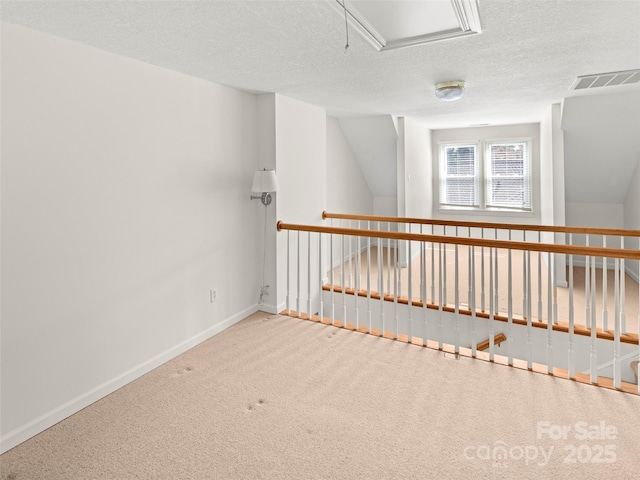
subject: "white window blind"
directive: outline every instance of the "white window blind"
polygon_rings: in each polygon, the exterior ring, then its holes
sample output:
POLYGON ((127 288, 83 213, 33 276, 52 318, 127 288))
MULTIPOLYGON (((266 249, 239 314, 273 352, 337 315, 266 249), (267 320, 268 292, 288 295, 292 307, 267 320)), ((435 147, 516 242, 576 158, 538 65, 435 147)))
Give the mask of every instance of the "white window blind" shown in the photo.
POLYGON ((472 144, 468 145, 443 145, 441 153, 440 192, 440 204, 446 206, 479 207, 479 169, 477 151, 477 146, 472 144))
POLYGON ((485 203, 487 208, 515 209, 527 211, 531 211, 531 180, 530 175, 531 171, 529 141, 500 141, 500 142, 486 142, 484 156, 486 185, 485 190, 485 203))
POLYGON ((441 207, 447 209, 532 212, 531 138, 507 138, 505 139, 484 139, 477 142, 440 143, 439 198, 441 207))

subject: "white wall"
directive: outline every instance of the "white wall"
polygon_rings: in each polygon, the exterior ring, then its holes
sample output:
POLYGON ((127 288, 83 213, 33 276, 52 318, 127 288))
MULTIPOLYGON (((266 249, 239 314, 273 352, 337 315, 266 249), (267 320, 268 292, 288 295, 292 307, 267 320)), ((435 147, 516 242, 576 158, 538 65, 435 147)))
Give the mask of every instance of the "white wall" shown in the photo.
POLYGON ((405 141, 405 121, 404 117, 394 117, 394 123, 397 134, 396 157, 396 176, 397 202, 397 210, 396 215, 400 217, 406 217, 406 188, 405 141))
MULTIPOLYGON (((260 273, 261 279, 260 284, 265 286, 265 294, 262 298, 262 302, 259 306, 260 310, 274 314, 278 312, 276 288, 277 283, 276 274, 276 239, 277 205, 279 193, 275 192, 272 196, 272 203, 265 207, 260 200, 255 200, 255 207, 259 212, 258 226, 260 233, 260 250, 261 262, 260 273)), ((258 169, 271 169, 276 170, 276 177, 279 173, 276 166, 276 136, 275 113, 275 94, 262 94, 257 96, 258 124, 258 169)), ((257 290, 255 298, 260 299, 260 294, 257 290)))
MULTIPOLYGON (((281 95, 275 94, 276 169, 280 188, 276 200, 276 212, 278 220, 288 223, 311 224, 323 224, 322 213, 326 209, 327 141, 327 118, 325 110, 281 95)), ((278 232, 277 237, 277 253, 278 257, 277 278, 277 307, 279 311, 284 308, 287 294, 286 285, 286 232, 278 232)), ((312 278, 312 294, 317 304, 319 288, 317 273, 312 278)), ((306 275, 301 290, 307 292, 306 275)), ((318 239, 314 236, 312 240, 312 246, 318 239)), ((306 266, 306 255, 302 260, 306 266)))
POLYGON ((564 99, 562 113, 562 127, 564 131, 565 152, 566 190, 566 202, 579 203, 623 203, 635 168, 640 150, 640 138, 638 125, 640 125, 640 90, 610 89, 615 93, 606 93, 608 89, 596 94, 573 96, 564 99))
POLYGON ((386 197, 397 196, 396 183, 397 134, 394 119, 389 115, 377 115, 362 117, 342 117, 338 121, 359 165, 371 192, 375 196, 382 196, 386 197))
POLYGON ((373 214, 379 216, 397 216, 397 197, 375 196, 373 199, 373 214))
POLYGON ((3 451, 35 434, 256 310, 259 233, 256 223, 259 211, 249 198, 252 174, 257 166, 256 96, 19 27, 2 23, 2 130, 1 229, 2 233, 1 352, 1 447, 3 451), (209 288, 218 288, 218 302, 209 303, 209 288))
POLYGON ((566 203, 566 215, 567 225, 604 228, 624 228, 624 208, 623 204, 615 203, 566 203))
POLYGON ((565 188, 564 149, 564 134, 561 128, 562 112, 560 104, 553 104, 551 108, 552 134, 552 152, 553 174, 553 225, 566 225, 565 188))
MULTIPOLYGON (((567 225, 574 226, 601 228, 624 228, 624 208, 623 204, 591 203, 573 203, 566 203, 566 215, 567 225)), ((606 236, 607 247, 616 248, 620 248, 620 238, 615 236, 606 236)), ((574 234, 571 241, 575 245, 586 245, 586 235, 580 235, 574 234)), ((589 242, 590 246, 603 246, 602 236, 590 235, 589 242)), ((574 265, 584 265, 585 261, 584 257, 574 257, 574 265)), ((602 260, 596 258, 596 264, 599 269, 602 265, 602 260)), ((611 258, 607 263, 610 267, 614 267, 611 258)))
MULTIPOLYGON (((403 217, 431 218, 432 214, 432 199, 431 184, 432 186, 430 132, 413 119, 404 117, 400 117, 394 120, 398 131, 397 152, 397 184, 398 196, 397 215, 403 217)), ((409 248, 407 242, 399 242, 399 251, 400 265, 404 267, 408 264, 409 248)), ((413 243, 412 254, 419 251, 418 243, 413 243)), ((418 225, 408 225, 416 233, 420 231, 418 225)), ((399 224, 398 228, 403 231, 407 229, 407 225, 399 224)))
POLYGON ((327 169, 327 178, 326 182, 327 188, 327 210, 331 212, 369 215, 373 213, 373 197, 359 165, 344 135, 338 120, 332 117, 327 117, 326 131, 327 135, 327 159, 326 163, 327 169))
POLYGON ((404 144, 405 166, 405 212, 407 217, 431 218, 433 212, 432 175, 431 167, 432 163, 431 135, 429 130, 411 118, 404 118, 404 144))
POLYGON ((553 122, 553 113, 551 108, 549 107, 540 125, 540 223, 546 225, 554 225, 554 193, 553 189, 554 185, 553 164, 553 139, 554 135, 553 122))
MULTIPOLYGON (((565 225, 564 171, 564 151, 563 132, 560 128, 561 118, 560 104, 554 104, 548 108, 546 114, 540 124, 540 224, 545 225, 553 225, 560 226, 565 225)), ((555 255, 555 273, 556 285, 567 286, 566 271, 566 257, 562 255, 555 255)), ((554 233, 544 232, 541 239, 546 242, 554 242, 554 233)), ((564 234, 555 234, 555 242, 564 243, 564 234)))
POLYGON ((521 124, 514 125, 479 127, 456 129, 433 130, 431 134, 432 150, 432 167, 433 175, 432 179, 433 195, 433 217, 455 219, 471 221, 481 221, 507 223, 518 223, 539 224, 541 220, 540 188, 540 124, 521 124), (526 212, 522 213, 508 212, 475 212, 438 209, 439 201, 439 152, 441 142, 475 141, 489 139, 522 138, 532 138, 532 189, 533 213, 526 212))
MULTIPOLYGON (((640 230, 640 158, 633 174, 629 190, 626 196, 623 208, 624 228, 636 230, 640 230)), ((626 262, 626 267, 634 277, 637 281, 640 277, 638 262, 626 262)), ((632 248, 640 248, 637 238, 625 240, 625 247, 632 248)))

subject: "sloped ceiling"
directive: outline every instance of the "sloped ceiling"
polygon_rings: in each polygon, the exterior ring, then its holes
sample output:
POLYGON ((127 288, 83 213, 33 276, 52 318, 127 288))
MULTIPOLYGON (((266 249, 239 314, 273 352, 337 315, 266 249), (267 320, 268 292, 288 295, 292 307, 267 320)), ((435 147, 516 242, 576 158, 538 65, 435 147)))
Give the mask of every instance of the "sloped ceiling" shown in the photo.
POLYGON ((562 127, 564 131, 565 157, 565 197, 567 202, 602 203, 623 203, 627 194, 633 173, 640 160, 640 91, 582 96, 567 98, 563 104, 562 127))
POLYGON ((393 119, 389 116, 370 116, 368 117, 352 117, 339 119, 340 125, 356 158, 373 196, 395 197, 397 193, 396 177, 397 139, 397 134, 393 119))

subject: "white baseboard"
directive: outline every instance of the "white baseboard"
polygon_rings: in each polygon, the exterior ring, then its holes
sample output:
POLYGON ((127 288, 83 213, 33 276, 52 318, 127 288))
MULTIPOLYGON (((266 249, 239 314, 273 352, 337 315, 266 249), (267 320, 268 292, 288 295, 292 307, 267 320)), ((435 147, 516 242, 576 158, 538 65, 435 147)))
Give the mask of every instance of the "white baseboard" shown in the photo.
POLYGON ((253 305, 191 337, 108 381, 103 383, 71 400, 17 428, 0 437, 0 454, 5 452, 88 406, 179 355, 237 323, 241 320, 261 309, 257 305, 253 305))
POLYGON ((267 303, 262 303, 264 304, 259 304, 257 308, 259 310, 267 313, 276 315, 277 314, 285 309, 285 303, 282 303, 282 305, 280 308, 279 306, 267 303))

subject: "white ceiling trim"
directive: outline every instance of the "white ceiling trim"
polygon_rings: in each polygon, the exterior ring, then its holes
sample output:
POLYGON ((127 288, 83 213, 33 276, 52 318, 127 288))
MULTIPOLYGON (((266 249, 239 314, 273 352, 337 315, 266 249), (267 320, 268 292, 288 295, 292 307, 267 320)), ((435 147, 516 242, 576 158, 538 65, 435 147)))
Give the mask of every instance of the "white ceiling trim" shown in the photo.
POLYGON ((387 51, 449 39, 482 33, 477 0, 449 0, 459 25, 458 28, 444 30, 395 39, 385 39, 376 27, 345 0, 327 0, 332 7, 344 18, 346 12, 349 24, 356 31, 375 48, 379 51, 387 51))

